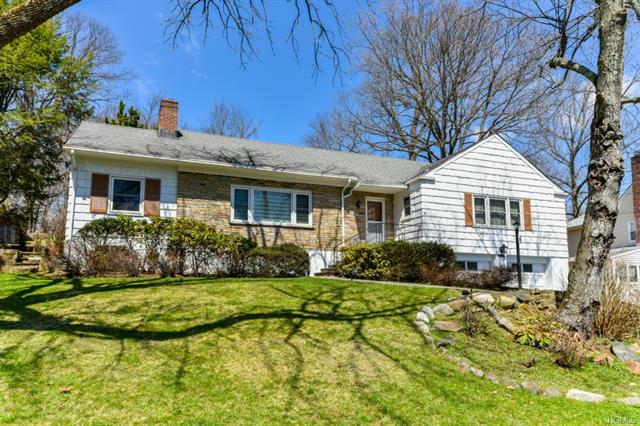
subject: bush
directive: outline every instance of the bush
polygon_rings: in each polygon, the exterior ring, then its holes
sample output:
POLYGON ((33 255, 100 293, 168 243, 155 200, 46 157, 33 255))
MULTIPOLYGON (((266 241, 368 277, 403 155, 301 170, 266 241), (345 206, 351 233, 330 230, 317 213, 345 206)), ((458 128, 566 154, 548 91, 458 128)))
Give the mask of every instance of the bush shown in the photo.
POLYGON ((90 275, 100 276, 125 274, 128 276, 138 276, 142 269, 142 264, 139 255, 134 251, 125 246, 104 245, 96 247, 89 254, 86 263, 86 273, 90 275))
POLYGON ((163 275, 190 274, 196 275, 281 277, 306 275, 309 271, 309 256, 305 250, 293 243, 258 249, 255 242, 236 234, 225 234, 214 226, 190 218, 152 218, 148 221, 137 221, 128 216, 100 218, 88 224, 79 231, 72 241, 72 254, 68 260, 68 270, 74 274, 102 275, 115 274, 138 275, 142 272, 159 273, 163 275))
POLYGON ((487 334, 488 326, 481 314, 483 314, 478 307, 474 303, 467 302, 464 306, 462 310, 463 330, 467 335, 471 336, 475 336, 481 334, 487 334))
POLYGON ((550 349, 556 353, 555 362, 558 365, 564 368, 580 368, 587 362, 588 355, 583 346, 583 342, 579 334, 574 332, 570 332, 565 329, 554 334, 554 342, 550 349))
POLYGON ((422 279, 421 268, 428 268, 432 270, 445 270, 454 266, 455 262, 455 254, 449 246, 436 242, 413 243, 401 241, 390 241, 376 244, 367 244, 350 246, 343 249, 341 259, 337 266, 338 273, 346 277, 355 278, 417 282, 422 279))
POLYGON ((456 280, 456 285, 461 287, 483 289, 492 289, 497 290, 502 288, 506 284, 514 280, 514 273, 507 268, 493 267, 486 270, 474 272, 458 272, 456 280))
POLYGON ((626 265, 616 268, 619 273, 613 273, 610 267, 606 269, 604 274, 599 309, 592 327, 592 331, 595 335, 613 340, 620 340, 640 337, 640 298, 633 284, 629 283, 625 273, 626 265))
POLYGON ((246 262, 246 267, 245 272, 248 276, 261 277, 288 277, 303 276, 309 274, 309 255, 304 249, 294 244, 287 243, 270 247, 265 247, 255 248, 249 252, 246 262))

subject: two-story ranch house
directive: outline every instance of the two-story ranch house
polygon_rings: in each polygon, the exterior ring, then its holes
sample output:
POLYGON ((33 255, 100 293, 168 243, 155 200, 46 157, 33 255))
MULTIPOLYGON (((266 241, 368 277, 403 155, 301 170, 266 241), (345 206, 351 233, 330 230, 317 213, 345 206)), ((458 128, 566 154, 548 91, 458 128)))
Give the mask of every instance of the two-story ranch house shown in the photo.
POLYGON ((520 224, 522 263, 526 286, 561 290, 566 282, 568 259, 564 193, 499 136, 492 136, 445 160, 434 164, 270 143, 178 130, 178 103, 170 99, 161 102, 159 130, 139 129, 84 121, 64 147, 71 157, 67 222, 68 240, 86 223, 106 215, 127 214, 142 218, 146 216, 190 217, 214 224, 223 231, 240 233, 266 246, 289 241, 303 246, 310 254, 312 274, 334 263, 341 247, 348 244, 399 239, 418 241, 436 240, 448 244, 455 250, 459 267, 468 270, 483 270, 495 265, 510 267, 515 261, 514 223, 520 224))

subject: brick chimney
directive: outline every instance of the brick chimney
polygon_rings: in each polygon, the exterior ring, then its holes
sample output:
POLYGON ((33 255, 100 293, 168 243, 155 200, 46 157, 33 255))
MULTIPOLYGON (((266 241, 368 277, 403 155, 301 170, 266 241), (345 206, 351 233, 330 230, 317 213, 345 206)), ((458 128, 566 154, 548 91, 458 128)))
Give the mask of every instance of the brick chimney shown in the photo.
MULTIPOLYGON (((632 176, 631 182, 633 199, 633 209, 636 226, 636 230, 640 230, 640 152, 636 152, 633 156, 631 160, 632 176)), ((638 238, 636 238, 636 244, 639 244, 638 238)))
POLYGON ((158 136, 176 138, 178 135, 177 129, 178 123, 178 102, 172 99, 163 99, 160 103, 158 136))

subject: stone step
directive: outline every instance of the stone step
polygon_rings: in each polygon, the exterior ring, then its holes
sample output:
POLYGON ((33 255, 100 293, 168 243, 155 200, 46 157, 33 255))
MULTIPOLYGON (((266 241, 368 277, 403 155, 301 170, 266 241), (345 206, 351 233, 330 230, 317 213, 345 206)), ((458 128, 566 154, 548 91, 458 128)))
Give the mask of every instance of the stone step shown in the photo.
POLYGON ((41 263, 42 259, 39 257, 30 257, 26 258, 23 258, 16 264, 21 265, 38 265, 41 263))
POLYGON ((39 271, 39 267, 36 265, 16 265, 12 266, 6 267, 7 272, 18 273, 35 273, 39 271))

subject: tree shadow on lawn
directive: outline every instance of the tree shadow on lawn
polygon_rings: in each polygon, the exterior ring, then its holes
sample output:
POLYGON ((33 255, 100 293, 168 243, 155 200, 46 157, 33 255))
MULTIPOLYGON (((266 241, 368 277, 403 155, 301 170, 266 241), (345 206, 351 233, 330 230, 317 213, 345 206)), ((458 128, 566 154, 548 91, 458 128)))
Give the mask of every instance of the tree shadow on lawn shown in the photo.
MULTIPOLYGON (((216 320, 191 326, 178 330, 144 330, 101 323, 71 322, 64 317, 43 313, 33 307, 38 304, 55 301, 63 301, 86 295, 166 287, 178 287, 186 283, 198 283, 200 279, 172 280, 150 278, 132 281, 110 282, 85 285, 82 279, 52 280, 19 290, 0 300, 0 313, 18 316, 19 320, 0 320, 0 330, 58 331, 75 336, 118 340, 122 343, 117 358, 121 360, 124 350, 124 339, 146 342, 154 342, 184 339, 182 343, 175 378, 176 391, 181 391, 190 352, 188 338, 205 333, 211 332, 221 336, 218 332, 243 323, 258 322, 260 341, 269 340, 267 324, 269 320, 279 320, 284 334, 283 342, 292 351, 294 359, 290 376, 287 380, 289 391, 288 409, 292 407, 295 401, 304 397, 298 391, 305 364, 305 353, 296 339, 304 339, 319 347, 327 346, 332 343, 304 332, 304 326, 307 321, 315 321, 348 324, 348 340, 354 343, 355 355, 370 363, 375 363, 365 349, 369 348, 414 377, 417 373, 391 352, 370 339, 364 332, 365 326, 372 320, 387 318, 404 323, 419 336, 412 326, 413 315, 422 305, 440 300, 447 291, 443 289, 432 295, 417 294, 409 291, 392 301, 381 301, 371 297, 373 292, 368 290, 358 291, 359 284, 296 286, 269 284, 270 288, 284 299, 283 308, 251 304, 248 308, 251 312, 241 310, 216 320), (54 289, 58 285, 69 285, 62 289, 54 289)), ((262 345, 260 350, 266 369, 277 380, 277 372, 271 365, 269 347, 262 345)), ((358 381, 357 370, 354 366, 354 372, 358 381)))

